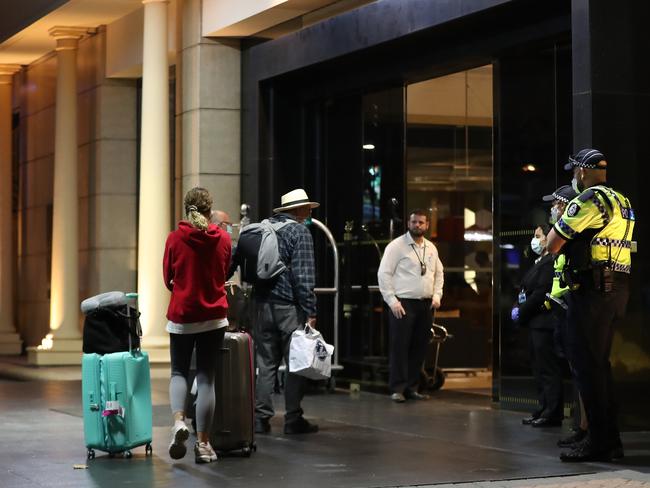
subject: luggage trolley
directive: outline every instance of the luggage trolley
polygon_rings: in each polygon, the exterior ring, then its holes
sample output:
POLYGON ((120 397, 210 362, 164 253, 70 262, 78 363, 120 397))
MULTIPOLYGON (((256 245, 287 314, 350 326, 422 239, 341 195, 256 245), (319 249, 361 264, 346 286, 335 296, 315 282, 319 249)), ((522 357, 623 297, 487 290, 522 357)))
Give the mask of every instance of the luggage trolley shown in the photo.
POLYGON ((333 342, 334 347, 333 362, 331 367, 332 375, 328 382, 328 390, 333 391, 336 385, 334 373, 342 371, 343 367, 339 362, 339 254, 335 239, 327 226, 317 219, 312 218, 312 223, 317 227, 322 230, 331 245, 333 253, 334 268, 333 287, 329 288, 314 288, 315 294, 328 295, 334 295, 333 331, 334 335, 333 342))
MULTIPOLYGON (((334 272, 333 279, 334 283, 332 287, 316 287, 313 292, 317 295, 334 295, 333 331, 334 335, 333 342, 334 347, 333 362, 331 367, 332 375, 329 379, 327 387, 329 391, 334 391, 336 384, 334 373, 342 371, 343 367, 339 362, 339 289, 339 254, 335 239, 327 226, 317 219, 312 218, 313 225, 321 229, 327 238, 333 250, 334 272)), ((282 364, 278 370, 282 375, 286 374, 287 365, 282 364)), ((280 378, 277 387, 282 387, 284 383, 283 378, 280 378)))
POLYGON ((437 390, 441 389, 445 382, 445 373, 438 365, 439 354, 441 345, 449 339, 453 337, 444 326, 433 323, 431 328, 432 336, 430 340, 430 343, 434 344, 435 350, 434 362, 432 366, 423 366, 421 371, 420 386, 420 390, 437 390))

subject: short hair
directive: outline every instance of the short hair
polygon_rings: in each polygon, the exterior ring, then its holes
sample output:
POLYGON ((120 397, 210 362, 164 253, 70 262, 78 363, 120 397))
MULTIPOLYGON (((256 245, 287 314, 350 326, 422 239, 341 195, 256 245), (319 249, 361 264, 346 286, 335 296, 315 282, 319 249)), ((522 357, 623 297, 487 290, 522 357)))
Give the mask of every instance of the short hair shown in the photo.
POLYGON ((429 222, 429 212, 421 208, 416 208, 412 210, 411 210, 409 214, 409 219, 411 215, 413 215, 424 216, 427 222, 429 222))

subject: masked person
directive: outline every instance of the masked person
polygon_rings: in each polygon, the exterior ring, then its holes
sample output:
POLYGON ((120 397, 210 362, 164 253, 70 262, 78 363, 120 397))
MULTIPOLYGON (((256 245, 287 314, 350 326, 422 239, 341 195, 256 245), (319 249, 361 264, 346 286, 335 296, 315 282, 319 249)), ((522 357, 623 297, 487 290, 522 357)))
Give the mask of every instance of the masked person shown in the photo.
MULTIPOLYGON (((306 225, 311 219, 311 211, 320 204, 311 202, 304 189, 297 189, 281 196, 281 206, 273 210, 274 214, 269 220, 270 224, 287 223, 276 231, 280 258, 287 268, 278 276, 267 282, 258 282, 253 285, 253 293, 256 304, 256 319, 253 326, 258 374, 256 383, 255 432, 263 434, 271 431, 270 419, 274 416, 272 397, 277 378, 277 372, 283 358, 289 365, 289 350, 292 333, 307 322, 312 328, 316 325, 315 265, 312 236, 306 225)), ((284 434, 303 434, 318 432, 318 426, 304 419, 301 404, 304 393, 304 378, 287 371, 284 394, 285 404, 284 434)), ((237 266, 239 259, 236 253, 233 263, 237 266)), ((241 244, 235 253, 240 252, 241 244)))
POLYGON ((612 386, 610 355, 615 322, 623 316, 629 295, 629 275, 631 268, 631 242, 635 219, 634 212, 627 197, 607 185, 607 162, 603 154, 595 149, 583 149, 570 159, 564 168, 573 171, 573 187, 580 194, 572 200, 548 236, 548 248, 551 253, 564 252, 567 258, 567 266, 564 272, 567 282, 573 285, 567 296, 567 344, 579 392, 583 401, 588 422, 587 436, 570 450, 560 455, 561 460, 569 462, 596 461, 607 461, 624 456, 616 418, 617 412, 612 386))
POLYGON ((529 342, 532 360, 531 362, 538 393, 538 408, 528 417, 522 419, 522 423, 538 427, 551 427, 561 425, 563 417, 563 388, 561 363, 556 353, 554 338, 556 325, 556 316, 544 306, 546 295, 551 288, 554 273, 553 256, 548 253, 546 245, 547 237, 550 227, 545 223, 536 228, 530 244, 532 251, 538 256, 533 267, 523 276, 516 306, 512 309, 511 318, 520 325, 529 329, 529 342))
MULTIPOLYGON (((567 321, 566 304, 562 296, 557 297, 561 300, 561 305, 550 300, 546 302, 547 306, 557 316, 556 327, 556 343, 569 364, 572 376, 575 377, 567 344, 567 321)), ((571 185, 564 185, 555 190, 552 194, 545 196, 541 199, 545 202, 551 202, 550 218, 549 221, 551 225, 555 224, 566 209, 568 203, 578 195, 571 185)), ((577 398, 579 407, 576 412, 575 417, 575 424, 570 435, 557 441, 559 447, 571 448, 576 447, 577 443, 583 440, 587 433, 587 428, 588 424, 586 415, 584 411, 584 406, 576 385, 575 388, 575 398, 577 398)), ((557 274, 562 272, 564 265, 560 261, 566 262, 566 256, 561 254, 555 257, 556 279, 560 278, 557 274)), ((563 294, 569 292, 567 287, 563 294)))

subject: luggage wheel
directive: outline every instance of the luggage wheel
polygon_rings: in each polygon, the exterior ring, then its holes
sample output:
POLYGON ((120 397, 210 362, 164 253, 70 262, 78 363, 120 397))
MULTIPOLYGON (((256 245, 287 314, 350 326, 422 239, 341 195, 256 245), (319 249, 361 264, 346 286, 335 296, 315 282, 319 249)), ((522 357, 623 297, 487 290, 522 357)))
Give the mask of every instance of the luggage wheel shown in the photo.
POLYGON ((152 456, 152 451, 153 453, 152 447, 150 443, 147 443, 145 447, 145 455, 148 456, 152 456))
POLYGON ((434 368, 426 368, 421 372, 420 383, 419 391, 436 391, 441 389, 445 382, 446 377, 444 371, 439 367, 434 368))
POLYGON ((88 449, 87 452, 87 459, 90 460, 95 458, 95 451, 92 449, 88 449))
POLYGON ((252 450, 250 446, 246 446, 242 448, 242 454, 246 457, 250 457, 252 453, 252 450))
POLYGON ((124 458, 128 459, 132 458, 133 455, 131 451, 129 450, 125 451, 124 450, 123 456, 124 454, 124 458))

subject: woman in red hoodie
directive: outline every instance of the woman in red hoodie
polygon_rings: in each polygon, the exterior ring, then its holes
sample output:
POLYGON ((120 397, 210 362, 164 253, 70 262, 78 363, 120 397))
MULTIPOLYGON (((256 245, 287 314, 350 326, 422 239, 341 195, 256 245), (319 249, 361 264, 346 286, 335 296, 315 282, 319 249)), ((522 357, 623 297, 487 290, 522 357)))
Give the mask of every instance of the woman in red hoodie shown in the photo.
POLYGON ((185 423, 185 405, 192 352, 196 346, 196 359, 198 392, 196 412, 197 441, 194 448, 196 463, 205 463, 215 461, 217 457, 209 442, 209 434, 215 406, 214 378, 215 374, 215 358, 222 343, 227 324, 227 300, 224 286, 231 257, 231 241, 229 235, 216 225, 209 223, 212 204, 212 199, 207 189, 196 187, 186 193, 184 204, 187 221, 180 221, 177 229, 171 232, 167 238, 163 262, 164 280, 171 293, 171 297, 167 313, 167 330, 170 334, 171 372, 170 391, 170 401, 174 419, 169 454, 174 459, 181 459, 186 453, 185 441, 189 438, 189 431, 185 423))

